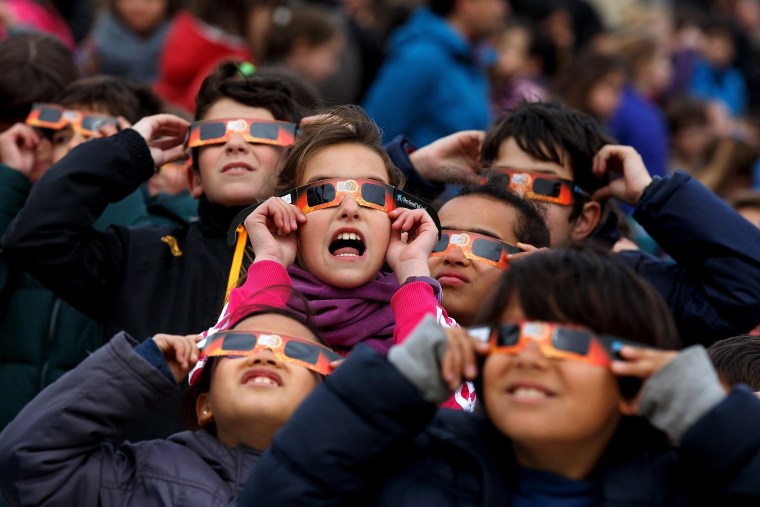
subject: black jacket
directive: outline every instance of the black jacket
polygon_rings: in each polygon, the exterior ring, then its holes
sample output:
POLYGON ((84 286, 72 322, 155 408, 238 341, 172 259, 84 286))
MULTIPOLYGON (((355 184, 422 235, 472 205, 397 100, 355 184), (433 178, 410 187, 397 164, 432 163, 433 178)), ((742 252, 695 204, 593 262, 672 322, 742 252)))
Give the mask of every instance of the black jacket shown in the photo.
POLYGON ((3 237, 2 252, 5 257, 30 273, 69 303, 107 326, 108 331, 126 330, 130 335, 142 340, 157 332, 184 334, 202 331, 214 324, 222 307, 233 251, 226 243, 225 235, 230 222, 239 209, 220 207, 202 199, 199 206, 199 221, 180 227, 111 227, 104 232, 97 231, 91 226, 108 203, 117 201, 132 192, 154 173, 153 162, 145 141, 133 130, 127 129, 114 136, 82 144, 47 172, 34 188, 25 205, 3 237))
MULTIPOLYGON (((495 429, 483 415, 439 408, 423 399, 417 390, 391 363, 368 349, 360 348, 305 400, 262 457, 241 495, 240 506, 324 505, 379 505, 392 507, 461 506, 510 506, 515 492, 515 461, 510 441, 495 429)), ((609 507, 724 506, 757 505, 760 500, 760 435, 754 428, 760 424, 760 404, 751 391, 739 387, 686 431, 677 450, 668 444, 664 436, 642 419, 625 420, 609 444, 593 476, 595 505, 609 507)))

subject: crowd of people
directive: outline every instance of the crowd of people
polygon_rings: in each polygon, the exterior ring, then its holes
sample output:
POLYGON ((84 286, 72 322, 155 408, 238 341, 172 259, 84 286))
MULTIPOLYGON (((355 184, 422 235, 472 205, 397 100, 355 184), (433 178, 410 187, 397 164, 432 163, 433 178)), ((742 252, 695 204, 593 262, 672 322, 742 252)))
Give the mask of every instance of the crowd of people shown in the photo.
POLYGON ((758 505, 760 498, 760 222, 760 0, 624 1, 615 7, 593 0, 428 0, 402 4, 374 1, 186 0, 0 0, 0 204, 0 505, 475 505, 529 507, 758 505))

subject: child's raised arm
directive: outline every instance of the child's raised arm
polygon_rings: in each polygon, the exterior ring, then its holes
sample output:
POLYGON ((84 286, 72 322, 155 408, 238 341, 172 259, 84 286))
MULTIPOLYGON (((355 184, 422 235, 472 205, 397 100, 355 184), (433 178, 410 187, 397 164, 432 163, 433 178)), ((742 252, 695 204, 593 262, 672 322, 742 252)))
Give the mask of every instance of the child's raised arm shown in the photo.
POLYGON ((397 208, 388 214, 393 221, 391 237, 386 256, 387 263, 393 270, 400 284, 403 284, 410 276, 430 276, 430 271, 428 265, 428 258, 437 240, 439 231, 430 215, 422 209, 415 209, 397 208))

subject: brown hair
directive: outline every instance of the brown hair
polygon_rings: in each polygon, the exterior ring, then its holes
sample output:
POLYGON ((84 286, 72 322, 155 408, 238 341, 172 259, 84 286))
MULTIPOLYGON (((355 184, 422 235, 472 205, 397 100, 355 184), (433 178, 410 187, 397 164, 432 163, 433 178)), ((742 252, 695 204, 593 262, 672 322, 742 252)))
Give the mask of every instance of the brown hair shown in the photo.
POLYGON ((347 105, 322 110, 318 119, 303 127, 294 144, 287 152, 282 166, 279 172, 275 189, 275 193, 283 193, 302 184, 302 177, 307 162, 319 150, 328 146, 349 143, 359 144, 372 150, 382 159, 388 173, 390 185, 401 187, 404 180, 403 175, 390 159, 382 143, 382 136, 378 127, 359 106, 347 105))

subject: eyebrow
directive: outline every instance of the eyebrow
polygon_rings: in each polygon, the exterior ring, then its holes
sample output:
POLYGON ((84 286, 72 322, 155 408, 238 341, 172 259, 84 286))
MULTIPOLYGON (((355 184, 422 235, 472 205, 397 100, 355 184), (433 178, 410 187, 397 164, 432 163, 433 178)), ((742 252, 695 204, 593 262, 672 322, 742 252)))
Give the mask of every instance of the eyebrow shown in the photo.
POLYGON ((303 183, 303 185, 307 185, 317 181, 324 180, 338 180, 342 181, 354 179, 354 180, 359 179, 370 180, 387 185, 391 186, 390 184, 380 179, 373 177, 338 177, 320 176, 316 176, 303 183))
POLYGON ((465 232, 469 232, 479 234, 486 236, 491 237, 500 241, 505 242, 505 241, 493 232, 475 227, 461 228, 455 227, 451 227, 446 225, 442 225, 442 229, 460 230, 465 232))

